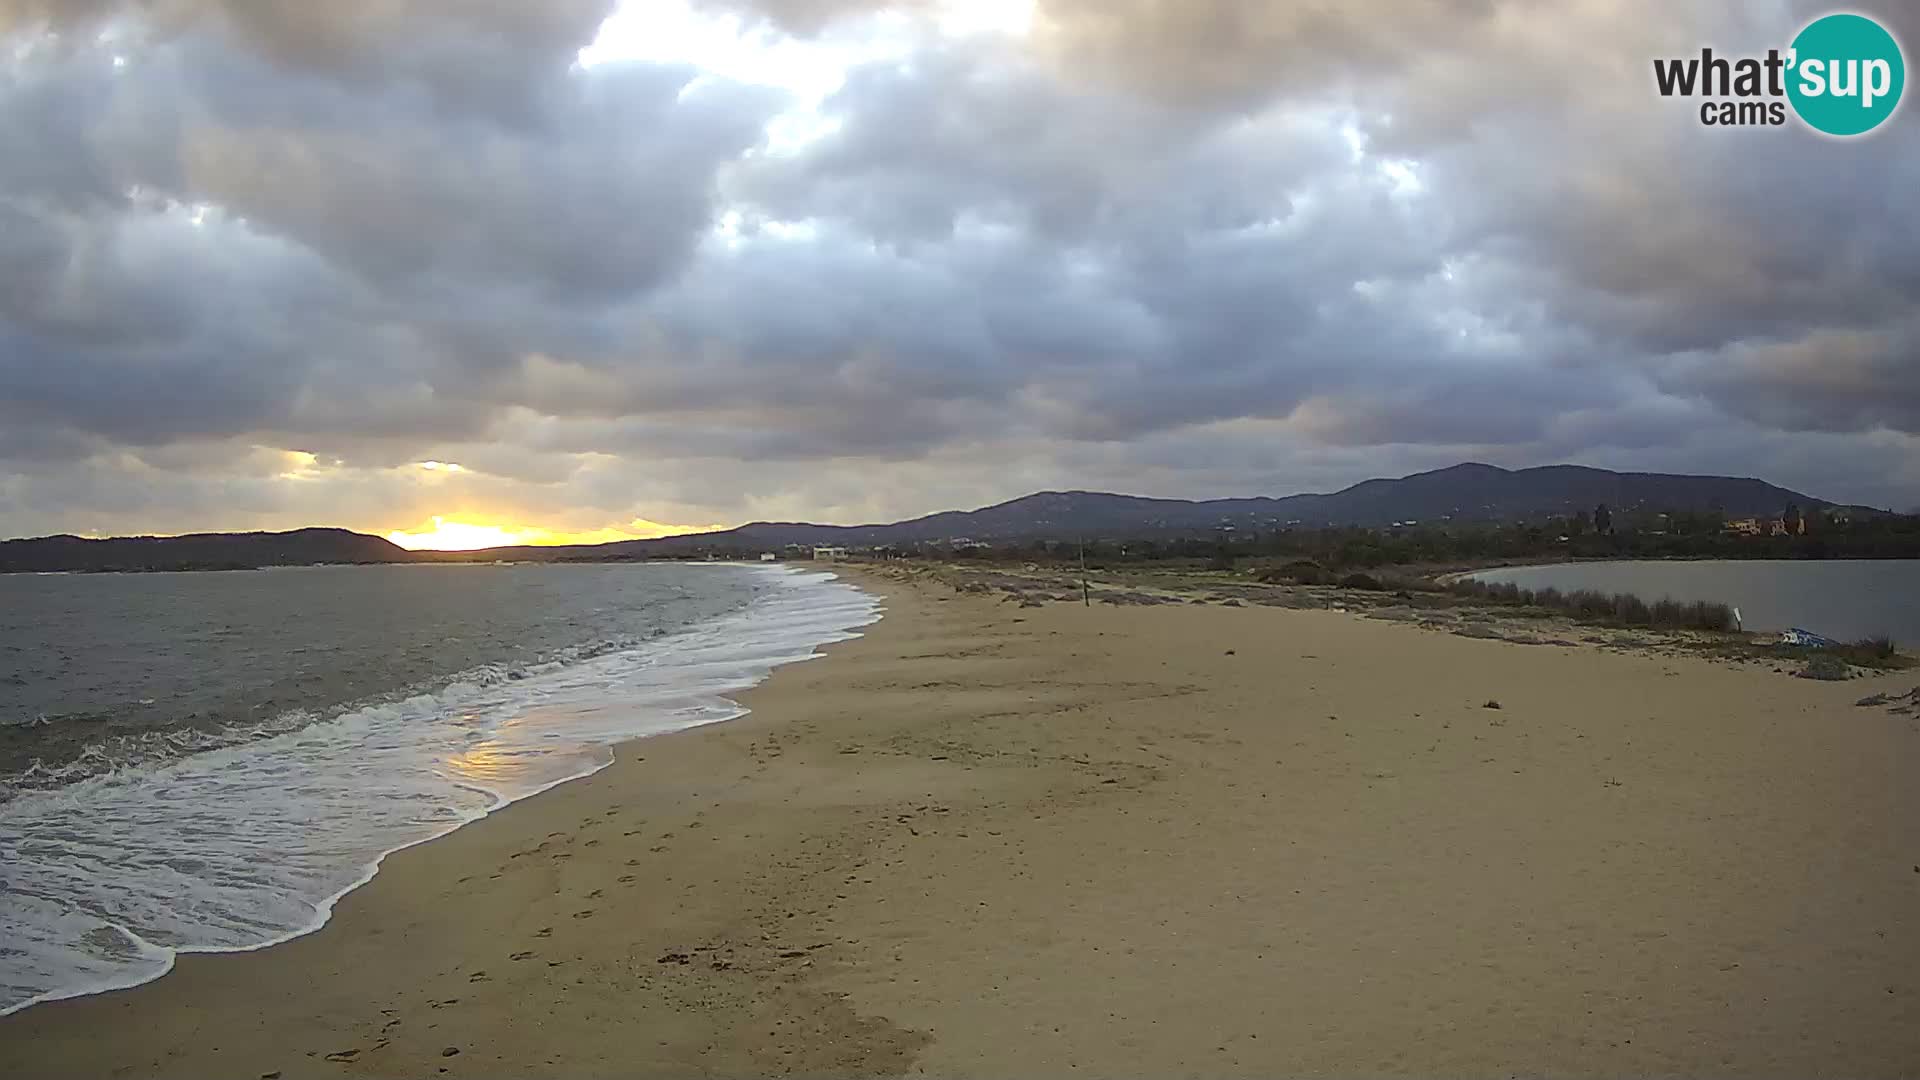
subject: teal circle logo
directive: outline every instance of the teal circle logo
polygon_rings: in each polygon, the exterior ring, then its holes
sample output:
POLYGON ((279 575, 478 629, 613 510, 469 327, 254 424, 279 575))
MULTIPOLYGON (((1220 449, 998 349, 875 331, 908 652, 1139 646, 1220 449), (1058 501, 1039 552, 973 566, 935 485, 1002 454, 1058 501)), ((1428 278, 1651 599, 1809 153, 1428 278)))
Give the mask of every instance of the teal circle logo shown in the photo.
POLYGON ((1905 80, 1905 61, 1898 41, 1876 21, 1858 14, 1840 13, 1820 17, 1802 29, 1791 44, 1787 93, 1795 111, 1805 123, 1824 134, 1842 137, 1862 135, 1878 127, 1894 113, 1901 99, 1905 80))

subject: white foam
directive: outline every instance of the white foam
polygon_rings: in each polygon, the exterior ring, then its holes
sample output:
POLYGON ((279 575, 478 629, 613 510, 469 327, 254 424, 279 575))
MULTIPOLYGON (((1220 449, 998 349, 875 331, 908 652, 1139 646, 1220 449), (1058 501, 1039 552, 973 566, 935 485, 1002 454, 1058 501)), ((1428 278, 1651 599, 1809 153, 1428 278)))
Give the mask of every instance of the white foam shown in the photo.
POLYGON ((245 951, 284 941, 323 926, 338 898, 372 878, 385 855, 451 831, 493 810, 609 764, 614 743, 734 718, 745 710, 722 695, 757 684, 777 665, 809 658, 881 617, 877 599, 825 574, 753 567, 773 587, 736 612, 632 649, 544 670, 525 679, 454 683, 438 692, 360 710, 275 736, 94 777, 51 791, 26 793, 0 807, 0 1016, 40 1002, 135 985, 164 975, 179 952, 245 951))

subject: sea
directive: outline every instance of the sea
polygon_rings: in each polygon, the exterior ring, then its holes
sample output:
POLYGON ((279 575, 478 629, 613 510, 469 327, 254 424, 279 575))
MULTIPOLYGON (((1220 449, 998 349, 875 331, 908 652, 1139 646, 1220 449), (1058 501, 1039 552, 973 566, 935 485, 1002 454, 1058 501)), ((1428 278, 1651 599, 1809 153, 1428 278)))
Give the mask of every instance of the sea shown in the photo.
POLYGON ((1473 574, 1474 579, 1491 582, 1509 582, 1528 588, 1590 589, 1611 593, 1629 593, 1650 601, 1666 597, 1684 601, 1715 601, 1738 607, 1745 629, 1762 632, 1801 628, 1829 638, 1850 641, 1885 635, 1910 648, 1920 642, 1920 560, 1754 560, 1748 561, 1690 560, 1638 561, 1622 560, 1500 568, 1473 574))
POLYGON ((188 573, 0 575, 0 1016, 40 1002, 143 983, 166 973, 179 953, 255 950, 319 928, 340 896, 371 879, 386 854, 444 834, 510 803, 607 766, 616 743, 729 719, 745 712, 727 696, 881 618, 878 599, 824 572, 726 564, 433 564, 188 573))

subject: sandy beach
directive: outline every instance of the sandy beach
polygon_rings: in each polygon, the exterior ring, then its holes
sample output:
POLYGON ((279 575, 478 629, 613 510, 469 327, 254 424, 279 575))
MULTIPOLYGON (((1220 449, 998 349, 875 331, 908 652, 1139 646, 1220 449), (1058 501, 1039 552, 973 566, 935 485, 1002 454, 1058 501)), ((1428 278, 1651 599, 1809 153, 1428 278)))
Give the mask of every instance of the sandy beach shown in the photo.
POLYGON ((0 1022, 0 1072, 10 1076, 271 1077, 604 1076, 1915 1075, 1920 1060, 1920 727, 1912 715, 1854 703, 1874 691, 1906 691, 1913 674, 1823 684, 1694 658, 1475 639, 1347 613, 1214 604, 1025 606, 927 581, 856 572, 888 605, 883 623, 745 694, 747 718, 622 746, 615 765, 395 856, 316 933, 254 954, 184 956, 169 976, 137 989, 36 1007, 0 1022))

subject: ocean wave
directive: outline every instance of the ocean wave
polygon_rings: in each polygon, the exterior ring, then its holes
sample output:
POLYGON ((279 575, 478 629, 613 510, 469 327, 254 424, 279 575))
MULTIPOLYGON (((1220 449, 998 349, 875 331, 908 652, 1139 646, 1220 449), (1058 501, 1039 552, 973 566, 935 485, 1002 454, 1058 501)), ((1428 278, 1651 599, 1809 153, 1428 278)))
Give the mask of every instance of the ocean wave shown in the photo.
POLYGON ((157 726, 137 731, 98 735, 91 732, 115 719, 115 714, 42 714, 0 723, 0 759, 26 759, 24 767, 0 771, 0 805, 28 792, 51 790, 91 778, 150 768, 184 756, 268 739, 325 721, 402 702, 428 700, 452 707, 483 688, 540 677, 599 657, 637 648, 667 631, 648 635, 619 637, 557 649, 539 660, 517 665, 485 664, 387 694, 339 703, 321 711, 302 708, 287 709, 267 718, 248 722, 157 726))
POLYGON ((770 585, 743 609, 637 645, 520 668, 474 671, 437 690, 373 703, 322 719, 286 714, 287 729, 217 733, 220 745, 194 746, 195 732, 151 746, 153 756, 135 761, 104 748, 85 776, 45 776, 50 786, 21 792, 0 809, 0 1015, 40 1002, 137 984, 165 974, 179 951, 249 951, 323 926, 338 898, 371 878, 386 854, 451 831, 508 803, 606 766, 617 742, 727 719, 744 711, 723 695, 754 685, 780 664, 805 659, 880 617, 877 600, 827 575, 757 567, 751 570, 770 585))

